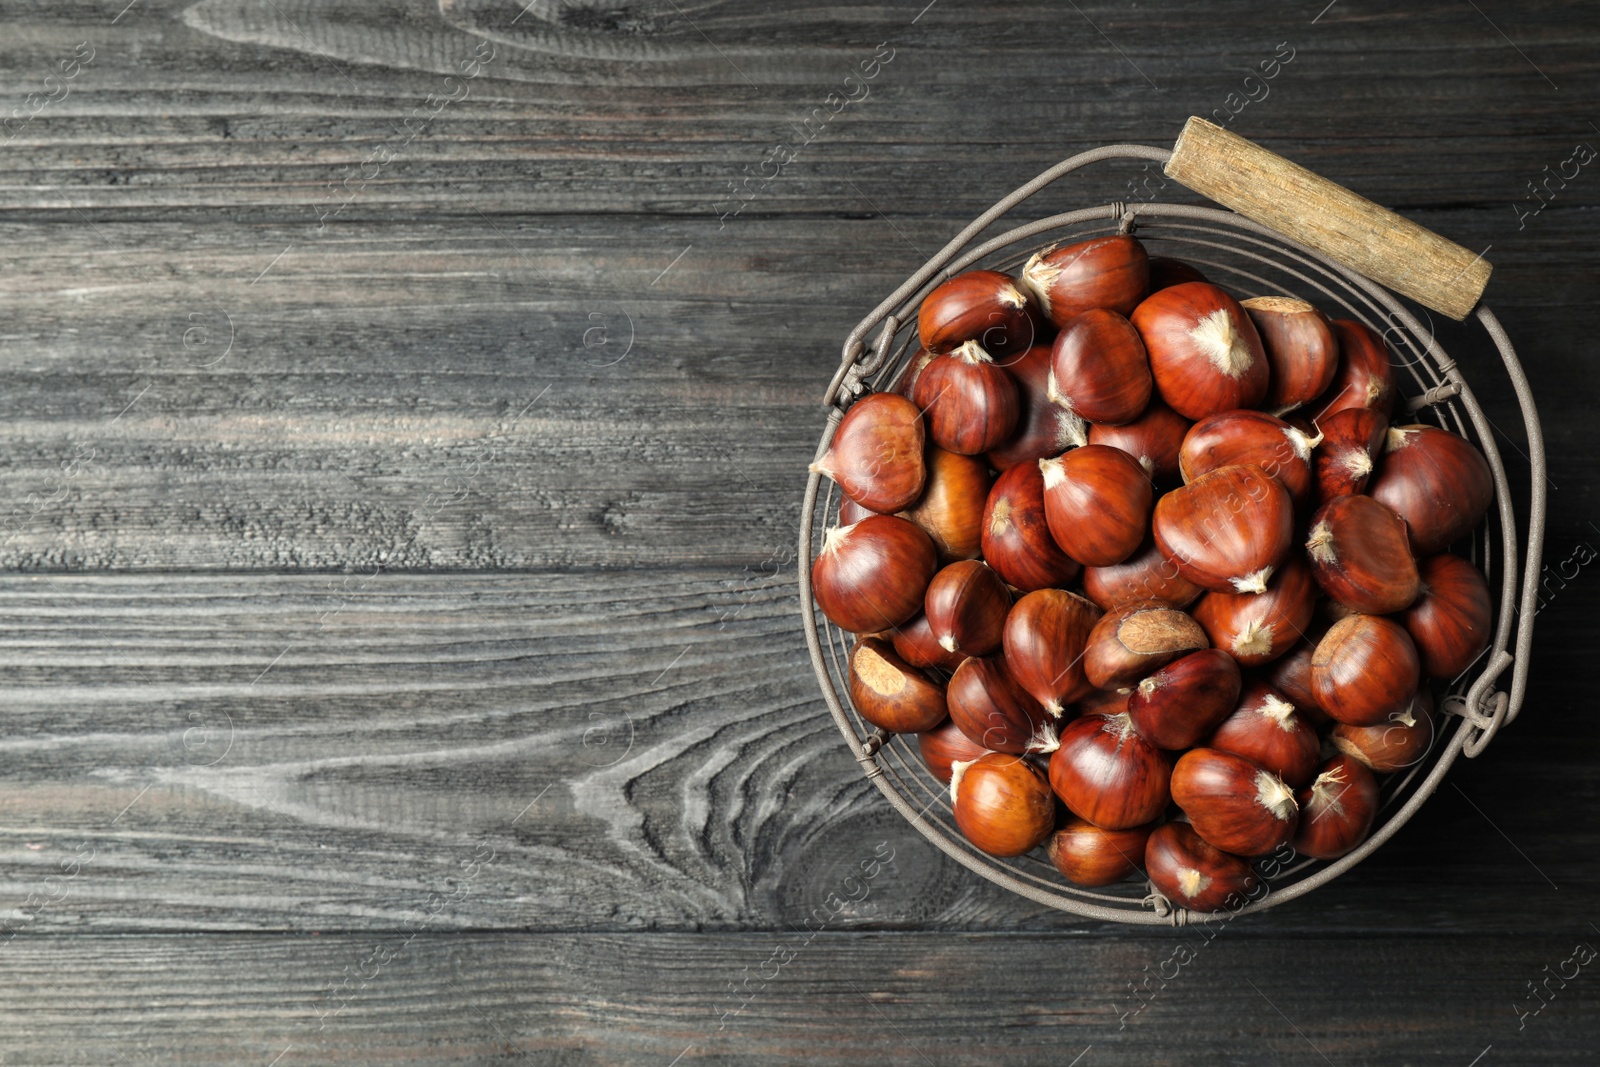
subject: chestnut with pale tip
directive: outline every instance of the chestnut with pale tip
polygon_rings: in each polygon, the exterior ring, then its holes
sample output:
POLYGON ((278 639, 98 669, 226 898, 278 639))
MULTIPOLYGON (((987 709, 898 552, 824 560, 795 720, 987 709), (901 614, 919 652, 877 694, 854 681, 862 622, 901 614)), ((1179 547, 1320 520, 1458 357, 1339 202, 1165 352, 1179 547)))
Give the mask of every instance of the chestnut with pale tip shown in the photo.
POLYGON ((1115 424, 1131 422, 1144 411, 1152 395, 1153 385, 1148 360, 1139 334, 1125 317, 1109 309, 1095 308, 1074 317, 1061 330, 1054 342, 1046 393, 1052 402, 1088 422, 1115 424))
POLYGON ((1180 479, 1179 453, 1183 440, 1192 424, 1189 420, 1175 412, 1157 397, 1153 397, 1144 412, 1131 422, 1120 425, 1093 424, 1088 428, 1087 443, 1117 447, 1136 459, 1153 481, 1164 484, 1174 483, 1180 479))
POLYGON ((965 654, 944 649, 930 627, 925 614, 919 612, 916 616, 890 631, 892 644, 897 654, 909 664, 920 669, 939 669, 948 672, 953 671, 966 658, 965 654))
POLYGON ((1259 882, 1248 861, 1212 846, 1197 834, 1191 825, 1180 822, 1169 822, 1152 831, 1146 845, 1145 868, 1152 885, 1172 903, 1193 911, 1206 913, 1242 907, 1257 890, 1259 882))
POLYGON ((890 387, 890 391, 909 400, 914 400, 916 384, 922 372, 935 355, 919 345, 897 375, 890 387))
POLYGON ((1004 857, 1021 855, 1040 845, 1054 828, 1055 806, 1048 783, 1041 772, 1021 757, 990 751, 972 761, 954 763, 950 789, 953 816, 958 827, 973 845, 991 855, 1004 857))
POLYGON ((874 515, 850 526, 830 528, 811 570, 811 587, 817 605, 837 627, 855 633, 876 633, 899 626, 921 611, 925 591, 936 570, 936 550, 925 532, 907 520, 890 515, 874 515))
POLYGON ((899 514, 926 530, 943 560, 976 559, 981 552, 981 519, 992 485, 987 463, 980 457, 963 456, 930 445, 926 450, 927 477, 923 492, 916 502, 899 514))
POLYGON ((1103 613, 1085 598, 1064 590, 1046 589, 1029 593, 1016 601, 1004 621, 1003 636, 1004 657, 1010 676, 1043 706, 1048 714, 1059 719, 1065 708, 1095 688, 1087 679, 1082 662, 1090 635, 1103 613))
POLYGON ((1121 450, 1105 446, 1087 445, 1039 464, 1043 477, 1046 521, 1053 538, 1066 555, 1086 566, 1104 566, 1122 562, 1136 550, 1145 536, 1154 495, 1150 480, 1136 461, 1121 450))
POLYGON ((1377 773, 1389 773, 1413 766, 1422 760, 1431 749, 1438 733, 1432 695, 1424 685, 1403 710, 1392 714, 1384 722, 1369 726, 1355 726, 1339 723, 1333 726, 1329 739, 1336 750, 1361 762, 1377 773))
POLYGON ((1015 380, 978 342, 967 341, 949 353, 932 358, 917 380, 915 400, 925 413, 929 437, 943 449, 965 455, 977 455, 1004 444, 1015 430, 1021 411, 1020 394, 1015 380))
POLYGON ((1485 516, 1495 493, 1489 464, 1475 445, 1450 431, 1426 425, 1413 425, 1389 429, 1381 469, 1369 487, 1369 494, 1406 520, 1413 549, 1419 557, 1436 553, 1472 532, 1485 516))
POLYGON ((970 270, 954 276, 931 291, 921 304, 918 317, 918 337, 928 350, 941 355, 968 341, 976 341, 993 354, 1019 353, 1037 342, 1033 323, 1028 313, 1026 295, 1010 275, 993 270, 970 270))
POLYGON ((1260 406, 1269 386, 1269 368, 1258 333, 1243 308, 1223 290, 1207 282, 1189 282, 1154 292, 1134 309, 1129 318, 1143 339, 1158 395, 1182 416, 1196 420, 1226 411, 1260 406))
POLYGON ((1082 585, 1085 596, 1105 611, 1130 603, 1157 600, 1176 608, 1185 608, 1201 596, 1204 591, 1182 577, 1175 566, 1162 555, 1152 540, 1147 539, 1136 553, 1120 563, 1102 567, 1083 568, 1082 585))
POLYGON ((1263 404, 1267 411, 1280 415, 1315 399, 1330 386, 1338 367, 1339 349, 1327 317, 1310 303, 1293 297, 1263 296, 1240 301, 1260 336, 1269 367, 1269 386, 1263 404))
POLYGON ((1282 779, 1251 759, 1218 749, 1194 748, 1180 756, 1173 768, 1170 786, 1173 802, 1186 813, 1196 833, 1219 849, 1246 857, 1266 855, 1293 837, 1300 816, 1294 793, 1282 779))
POLYGON ((1387 440, 1388 420, 1381 411, 1364 408, 1346 408, 1330 415, 1321 422, 1322 439, 1313 452, 1313 471, 1317 501, 1324 503, 1337 497, 1364 492, 1387 440))
POLYGON ((1313 618, 1303 638, 1293 644, 1287 653, 1266 665, 1264 679, 1295 706, 1298 713, 1312 725, 1319 728, 1332 721, 1317 704, 1311 688, 1311 667, 1317 644, 1326 631, 1327 625, 1313 618))
POLYGON ((1037 345, 1018 357, 1006 361, 1005 368, 1017 382, 1021 405, 1017 426, 1012 435, 1006 442, 988 451, 987 460, 997 471, 1004 472, 1018 465, 1035 465, 1038 460, 1056 456, 1071 448, 1089 443, 1090 428, 1081 417, 1053 402, 1048 395, 1052 349, 1050 345, 1037 345))
POLYGON ((942 723, 917 735, 919 753, 930 772, 941 782, 948 785, 953 775, 953 765, 957 762, 971 762, 989 750, 967 738, 951 720, 947 719, 942 723))
POLYGON ((1012 604, 1010 592, 998 574, 980 560, 961 560, 948 565, 934 575, 925 594, 924 613, 931 631, 941 648, 950 653, 965 656, 983 656, 1000 647, 1005 621, 1012 604))
POLYGON ((1310 501, 1312 493, 1311 456, 1321 438, 1308 435, 1281 419, 1260 411, 1242 410, 1222 413, 1199 420, 1187 433, 1180 449, 1180 472, 1187 483, 1206 473, 1232 464, 1250 464, 1281 481, 1297 506, 1310 501))
POLYGON ((1114 235, 1082 241, 1063 247, 1037 252, 1026 263, 1021 273, 1021 282, 1030 290, 1044 314, 1059 328, 1076 316, 1091 309, 1109 309, 1126 316, 1144 298, 1149 288, 1149 257, 1141 242, 1129 235, 1114 235))
POLYGON ((1414 644, 1404 628, 1389 618, 1355 613, 1335 623, 1319 641, 1312 660, 1312 689, 1316 704, 1334 720, 1356 726, 1376 725, 1406 707, 1418 687, 1421 675, 1419 659, 1414 644))
POLYGON ((1322 506, 1312 517, 1306 549, 1312 573, 1318 585, 1335 601, 1354 612, 1381 615, 1401 611, 1415 600, 1420 588, 1418 571, 1412 555, 1405 521, 1386 505, 1364 494, 1337 497, 1322 506))
POLYGON ((1105 830, 1127 829, 1154 821, 1165 810, 1170 798, 1168 783, 1171 769, 1167 756, 1140 735, 1126 714, 1120 715, 1085 715, 1068 723, 1060 730, 1059 745, 1050 760, 1049 779, 1052 788, 1071 813, 1105 830))
POLYGON ((1342 753, 1324 764, 1310 787, 1298 795, 1302 816, 1292 844, 1295 851, 1315 859, 1334 860, 1346 855, 1358 846, 1369 834, 1378 810, 1380 791, 1375 779, 1366 766, 1342 753))
POLYGON ((1207 592, 1191 610, 1192 615, 1206 632, 1213 646, 1224 650, 1243 666, 1252 667, 1268 663, 1288 652, 1312 623, 1318 590, 1308 565, 1291 551, 1260 593, 1207 592))
POLYGON ((1400 615, 1400 620, 1412 638, 1420 655, 1424 674, 1432 678, 1453 679, 1471 666, 1488 646, 1491 635, 1492 607, 1489 587, 1481 571, 1460 556, 1442 554, 1426 558, 1418 568, 1420 584, 1419 597, 1400 615))
POLYGON ((1156 544, 1184 578, 1203 589, 1222 592, 1263 593, 1273 573, 1291 547, 1294 533, 1292 502, 1287 489, 1279 481, 1255 465, 1239 464, 1215 469, 1162 496, 1155 506, 1152 530, 1156 544))
POLYGON ((1080 886, 1095 887, 1115 884, 1139 872, 1143 863, 1147 840, 1154 828, 1153 824, 1122 830, 1104 830, 1082 819, 1072 818, 1050 836, 1045 843, 1046 855, 1067 880, 1080 886))
POLYGON ((1217 649, 1203 649, 1182 657, 1140 680, 1129 695, 1127 710, 1132 723, 1142 736, 1161 749, 1175 751, 1189 748, 1204 738, 1233 711, 1241 691, 1242 679, 1238 665, 1229 655, 1217 649))
POLYGON ((1206 743, 1207 747, 1229 752, 1248 758, 1281 778, 1292 788, 1299 789, 1309 784, 1315 772, 1321 751, 1321 740, 1315 728, 1296 712, 1295 706, 1269 685, 1256 678, 1246 682, 1237 707, 1221 723, 1206 743))
POLYGON ((1045 507, 1043 473, 1036 462, 1012 467, 997 479, 986 502, 981 522, 981 546, 983 558, 1011 585, 1024 592, 1068 586, 1080 575, 1081 565, 1063 552, 1049 531, 1045 507))
POLYGON ((873 725, 892 733, 912 733, 932 729, 947 718, 944 687, 930 680, 896 654, 890 643, 878 638, 865 638, 857 643, 850 651, 850 694, 852 703, 861 716, 873 725))
POLYGON ((867 509, 880 513, 893 513, 914 503, 923 492, 926 476, 924 452, 925 430, 922 415, 914 403, 894 393, 873 393, 853 403, 840 422, 828 451, 809 468, 835 481, 848 496, 867 509))
POLYGON ((1105 614, 1091 631, 1083 658, 1083 669, 1088 680, 1096 689, 1115 689, 1128 686, 1190 652, 1209 647, 1205 632, 1188 614, 1159 601, 1144 601, 1125 604, 1105 614))
POLYGON ((988 750, 1018 755, 1053 752, 1058 739, 1051 718, 1041 705, 1012 678, 1000 655, 967 658, 956 670, 947 685, 946 702, 951 719, 968 738, 988 750))
POLYGON ((1370 408, 1381 412, 1387 417, 1392 414, 1398 396, 1388 352, 1381 336, 1371 328, 1353 320, 1334 319, 1329 324, 1339 348, 1340 358, 1332 382, 1322 394, 1304 407, 1317 425, 1337 411, 1352 408, 1370 408))

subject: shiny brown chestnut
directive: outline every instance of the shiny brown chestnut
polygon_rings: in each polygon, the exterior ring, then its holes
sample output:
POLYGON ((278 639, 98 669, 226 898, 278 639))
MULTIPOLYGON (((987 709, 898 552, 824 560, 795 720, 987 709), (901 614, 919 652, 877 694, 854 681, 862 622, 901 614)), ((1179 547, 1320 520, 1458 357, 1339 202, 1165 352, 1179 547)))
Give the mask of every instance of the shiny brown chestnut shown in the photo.
POLYGON ((1300 812, 1293 792, 1282 779, 1251 759, 1217 749, 1195 747, 1180 757, 1174 765, 1170 785, 1173 801, 1187 814, 1196 833, 1216 847, 1241 856, 1263 856, 1294 837, 1300 812))
POLYGON ((896 653, 909 664, 920 669, 937 669, 952 672, 966 657, 965 653, 951 652, 943 648, 930 626, 924 613, 920 613, 891 631, 891 640, 896 653))
POLYGON ((1076 707, 1080 715, 1120 715, 1126 712, 1132 688, 1121 688, 1117 689, 1094 689, 1078 701, 1076 707))
POLYGON ((992 856, 1020 856, 1042 843, 1054 828, 1055 804, 1044 775, 1028 761, 1016 755, 988 752, 969 763, 954 764, 951 785, 952 811, 957 825, 972 844, 992 856))
POLYGON ((1203 739, 1232 712, 1240 695, 1242 680, 1237 663, 1227 654, 1217 649, 1205 649, 1188 654, 1147 676, 1134 686, 1128 701, 1128 715, 1139 733, 1158 748, 1173 751, 1189 748, 1203 739))
POLYGON ((874 515, 850 526, 830 529, 811 569, 811 586, 818 608, 841 629, 856 633, 876 633, 899 626, 921 610, 924 594, 936 568, 936 550, 925 532, 908 520, 888 515, 874 515))
POLYGON ((1335 623, 1318 643, 1312 662, 1312 687, 1315 703, 1332 718, 1340 722, 1361 726, 1378 724, 1407 706, 1420 681, 1420 662, 1412 639, 1398 623, 1381 616, 1354 614, 1335 623))
POLYGON ((899 514, 926 530, 943 560, 976 559, 981 551, 982 514, 992 485, 987 464, 982 457, 965 456, 929 445, 926 450, 927 479, 923 492, 916 502, 899 514))
POLYGON ((1115 689, 1127 686, 1190 652, 1209 647, 1203 628, 1187 614, 1158 601, 1128 603, 1105 614, 1091 632, 1083 661, 1085 675, 1096 689, 1115 689))
POLYGON ((850 652, 850 698, 858 713, 872 725, 894 733, 920 732, 934 728, 947 717, 944 687, 930 680, 896 654, 890 643, 878 638, 865 638, 857 643, 850 652))
POLYGON ((1052 402, 1048 393, 1052 346, 1038 344, 1019 357, 1005 361, 1005 368, 1018 383, 1021 405, 1017 426, 1009 440, 986 453, 988 461, 997 471, 1004 472, 1020 464, 1035 465, 1038 460, 1056 456, 1069 449, 1088 442, 1089 427, 1079 416, 1052 402))
POLYGON ((1000 655, 968 658, 956 669, 947 686, 946 701, 951 719, 968 738, 988 750, 1018 755, 1053 751, 1057 739, 1050 717, 1039 703, 1012 678, 1000 655))
POLYGON ((1155 292, 1134 309, 1130 318, 1144 342, 1157 391, 1168 406, 1187 418, 1198 420, 1225 411, 1260 406, 1269 386, 1269 369, 1258 333, 1243 308, 1223 290, 1209 283, 1189 282, 1155 292))
POLYGON ((1010 275, 993 270, 970 270, 954 276, 931 291, 921 304, 918 317, 918 337, 927 350, 938 354, 947 353, 966 341, 977 341, 991 354, 1019 353, 1036 342, 1032 320, 1027 312, 1027 297, 1010 275))
POLYGON ((983 558, 1011 585, 1025 592, 1044 588, 1065 587, 1078 577, 1081 565, 1065 554, 1056 543, 1049 530, 1045 507, 1043 473, 1036 462, 1012 467, 997 479, 986 502, 981 521, 981 547, 983 558))
POLYGON ((1117 312, 1097 307, 1072 318, 1061 330, 1054 341, 1047 385, 1049 400, 1087 422, 1114 424, 1129 423, 1143 413, 1152 395, 1153 381, 1142 340, 1129 321, 1117 312))
POLYGON ((1486 515, 1494 495, 1493 479, 1487 461, 1475 445, 1454 433, 1432 426, 1415 425, 1389 429, 1381 470, 1369 486, 1369 494, 1405 518, 1414 550, 1419 557, 1436 553, 1473 531, 1486 515))
POLYGON ((925 593, 924 612, 931 630, 941 647, 949 652, 970 656, 986 655, 1000 647, 1005 620, 1012 603, 1010 592, 998 574, 980 560, 960 560, 936 572, 925 593))
POLYGON ((925 764, 937 780, 948 785, 953 775, 953 763, 974 761, 988 750, 968 739, 953 722, 948 719, 933 728, 918 734, 918 747, 925 764))
POLYGON ((1424 685, 1404 710, 1392 714, 1386 721, 1370 726, 1353 726, 1341 723, 1335 724, 1328 739, 1338 751, 1360 761, 1376 773, 1389 773, 1412 766, 1424 758, 1434 743, 1437 730, 1432 695, 1424 685))
POLYGON ((1078 885, 1091 887, 1113 885, 1138 872, 1142 868, 1147 840, 1154 828, 1153 824, 1122 830, 1104 830, 1082 819, 1072 818, 1046 840, 1046 854, 1067 880, 1078 885))
POLYGON ((855 501, 874 512, 893 513, 914 503, 923 491, 926 475, 924 454, 925 432, 922 415, 911 401, 894 393, 872 393, 853 403, 840 422, 828 451, 809 468, 833 480, 855 501))
POLYGON ((1276 479, 1255 465, 1238 464, 1215 469, 1162 496, 1154 508, 1153 533, 1157 546, 1187 580, 1209 591, 1252 593, 1262 592, 1293 541, 1293 506, 1287 489, 1276 479))
POLYGON ((1180 449, 1180 469, 1185 483, 1221 467, 1237 464, 1252 464, 1278 479, 1285 486, 1296 506, 1310 501, 1312 485, 1311 457, 1318 440, 1280 419, 1261 411, 1240 410, 1222 413, 1199 420, 1187 433, 1180 449))
POLYGON ((1296 711, 1312 725, 1319 728, 1332 720, 1317 704, 1311 688, 1311 666, 1317 644, 1326 631, 1326 625, 1313 618, 1304 638, 1294 643, 1287 653, 1267 665, 1264 676, 1267 682, 1294 704, 1296 711))
POLYGON ((1487 647, 1491 636, 1492 608, 1489 588, 1483 574, 1467 560, 1448 553, 1427 558, 1419 565, 1420 593, 1414 603, 1399 618, 1418 649, 1425 676, 1451 680, 1468 668, 1487 647))
POLYGON ((1198 912, 1211 912, 1242 907, 1255 892, 1259 884, 1249 862, 1206 843, 1187 823, 1171 822, 1157 828, 1148 839, 1145 855, 1145 867, 1152 885, 1175 905, 1198 912))
POLYGON ((1307 786, 1315 773, 1321 751, 1321 740, 1314 726, 1297 713, 1295 706, 1269 685, 1257 679, 1250 679, 1245 685, 1237 707, 1221 723, 1206 743, 1208 747, 1240 755, 1255 762, 1281 778, 1291 787, 1297 789, 1307 786))
POLYGON ((910 400, 914 400, 916 384, 922 372, 936 355, 919 346, 911 355, 906 364, 901 370, 890 387, 891 391, 910 400))
POLYGON ((837 525, 841 527, 851 525, 877 513, 859 504, 846 495, 841 493, 837 515, 838 519, 837 525))
POLYGON ((1302 816, 1292 844, 1295 851, 1315 859, 1334 860, 1347 854, 1359 845, 1369 834, 1378 810, 1380 791, 1373 774, 1358 761, 1342 754, 1332 758, 1323 765, 1311 786, 1298 795, 1302 816))
POLYGON ((1151 292, 1189 282, 1205 282, 1209 280, 1197 268, 1190 264, 1171 257, 1151 256, 1149 260, 1150 288, 1151 292))
POLYGON ((1318 591, 1308 566, 1297 554, 1290 553, 1260 593, 1207 592, 1191 610, 1193 617, 1205 630, 1213 646, 1225 650, 1243 666, 1261 666, 1286 653, 1303 635, 1313 619, 1318 591))
POLYGON ((1124 451, 1106 446, 1087 445, 1050 460, 1041 460, 1039 464, 1043 477, 1046 521, 1056 543, 1069 557, 1087 566, 1105 566, 1122 562, 1140 546, 1147 528, 1154 493, 1149 479, 1137 462, 1124 451))
POLYGON ((1186 608, 1202 595, 1203 590, 1184 579, 1173 564, 1162 555, 1152 540, 1147 538, 1139 550, 1123 562, 1104 567, 1084 568, 1082 576, 1083 595, 1106 611, 1130 603, 1142 601, 1161 601, 1175 608, 1186 608))
POLYGON ((1003 637, 1004 660, 1013 679, 1043 705, 1048 714, 1059 718, 1066 706, 1080 699, 1093 689, 1084 672, 1083 659, 1090 635, 1103 612, 1083 597, 1060 589, 1043 589, 1028 593, 1015 602, 1004 622, 1003 637))
POLYGON ((940 448, 966 455, 978 455, 1007 442, 1016 427, 1022 407, 1017 383, 978 342, 967 341, 948 354, 936 356, 922 372, 917 382, 915 400, 926 414, 929 436, 940 448))
POLYGON ((1364 492, 1387 439, 1388 421, 1381 411, 1368 408, 1346 408, 1324 418, 1320 424, 1322 439, 1313 452, 1313 471, 1318 502, 1326 502, 1340 496, 1364 492))
POLYGON ((1021 280, 1034 296, 1040 308, 1057 327, 1062 327, 1075 316, 1091 309, 1105 308, 1127 316, 1144 298, 1149 288, 1149 257, 1140 241, 1129 235, 1114 235, 1091 239, 1034 254, 1022 269, 1021 280))
POLYGON ((1327 317, 1308 302, 1292 297, 1262 296, 1240 302, 1260 335, 1270 372, 1264 407, 1273 414, 1281 414, 1314 400, 1329 387, 1338 368, 1339 350, 1327 317))
POLYGON ((1334 319, 1329 323, 1340 352, 1339 364, 1329 388, 1304 408, 1318 424, 1337 411, 1349 408, 1371 408, 1391 417, 1398 396, 1388 352, 1381 336, 1369 327, 1355 321, 1334 319))
POLYGON ((1182 442, 1192 423, 1153 396, 1144 413, 1131 422, 1117 426, 1094 424, 1088 428, 1087 443, 1117 447, 1135 458, 1155 482, 1166 484, 1175 483, 1180 477, 1179 454, 1182 442))
POLYGON ((1400 611, 1415 600, 1419 590, 1419 574, 1410 550, 1405 521, 1386 505, 1366 495, 1350 495, 1335 498, 1319 508, 1312 518, 1305 550, 1317 584, 1335 601, 1354 612, 1382 615, 1400 611))
POLYGON ((1086 715, 1070 722, 1060 730, 1060 743, 1050 761, 1049 779, 1053 791, 1073 814, 1107 831, 1127 829, 1154 821, 1164 810, 1169 800, 1170 765, 1166 756, 1137 733, 1127 715, 1086 715))

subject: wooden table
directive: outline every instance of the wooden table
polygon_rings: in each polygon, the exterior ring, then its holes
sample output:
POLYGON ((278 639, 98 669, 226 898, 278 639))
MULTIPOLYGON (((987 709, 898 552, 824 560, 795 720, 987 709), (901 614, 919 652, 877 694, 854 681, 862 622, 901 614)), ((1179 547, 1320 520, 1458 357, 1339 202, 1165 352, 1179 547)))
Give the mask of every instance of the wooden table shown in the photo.
MULTIPOLYGON (((6 679, 0 809, 0 1048, 5 1063, 1083 1064, 1588 1064, 1600 1057, 1600 974, 1564 961, 1599 941, 1594 698, 1596 460, 1600 167, 1562 163, 1597 147, 1600 16, 1584 3, 1281 4, 585 2, 581 0, 124 0, 66 5, 9 4, 0 38, 0 504, 0 639, 6 679), (1216 935, 1081 923, 1010 896, 947 861, 901 821, 862 777, 823 708, 800 636, 791 542, 840 339, 871 306, 997 197, 1075 150, 1115 141, 1170 145, 1185 116, 1234 113, 1230 127, 1487 255, 1497 268, 1487 296, 1523 352, 1546 421, 1552 502, 1537 673, 1524 713, 1374 859, 1329 888, 1216 935), (888 856, 868 895, 809 936, 795 930, 861 860, 888 856)), ((1509 458, 1526 447, 1514 406, 1482 334, 1440 321, 1439 336, 1479 388, 1509 458)), ((1126 164, 1065 181, 1039 212, 1129 198, 1154 174, 1126 164)))

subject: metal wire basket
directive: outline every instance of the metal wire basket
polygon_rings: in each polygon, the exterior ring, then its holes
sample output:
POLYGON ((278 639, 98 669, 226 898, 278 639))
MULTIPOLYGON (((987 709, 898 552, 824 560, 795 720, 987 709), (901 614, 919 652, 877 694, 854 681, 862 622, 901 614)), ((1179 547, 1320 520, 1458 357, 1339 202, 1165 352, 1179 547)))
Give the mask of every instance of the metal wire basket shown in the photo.
MULTIPOLYGON (((1365 258, 1313 232, 1302 242, 1269 225, 1248 216, 1260 200, 1197 189, 1246 212, 1159 202, 1113 203, 1041 218, 972 245, 995 221, 1053 182, 1092 163, 1120 159, 1160 164, 1186 184, 1203 185, 1175 174, 1172 161, 1200 120, 1191 120, 1174 150, 1122 144, 1086 151, 1050 168, 978 217, 862 321, 844 342, 843 359, 823 398, 830 411, 816 456, 823 456, 846 409, 864 393, 889 386, 916 348, 916 310, 930 289, 963 270, 979 267, 1015 273, 1034 250, 1132 228, 1154 254, 1171 255, 1196 264, 1236 296, 1293 295, 1368 325, 1384 336, 1393 362, 1410 374, 1412 418, 1436 423, 1476 442, 1493 473, 1496 505, 1472 540, 1471 559, 1500 591, 1491 646, 1471 670, 1440 692, 1433 743, 1427 757, 1383 782, 1382 807, 1368 840, 1344 858, 1328 863, 1299 858, 1257 866, 1264 894, 1228 912, 1200 913, 1176 907, 1145 881, 1087 890, 1070 884, 1037 851, 1015 859, 996 859, 971 846, 954 823, 946 787, 927 770, 913 735, 890 735, 863 720, 848 702, 848 636, 830 623, 816 607, 809 580, 815 547, 837 511, 836 486, 812 472, 804 494, 799 549, 799 575, 804 633, 825 702, 865 773, 895 809, 935 845, 965 867, 1031 900, 1089 918, 1146 925, 1212 921, 1265 909, 1309 892, 1349 870, 1395 834, 1436 789, 1458 756, 1478 756, 1501 727, 1516 718, 1525 692, 1541 561, 1545 507, 1545 463, 1541 430, 1530 389, 1510 340, 1489 308, 1475 301, 1489 273, 1484 263, 1474 294, 1434 302, 1434 308, 1461 320, 1470 311, 1497 347, 1526 425, 1530 481, 1526 537, 1519 542, 1511 486, 1490 422, 1450 356, 1390 289, 1350 265, 1365 258), (1509 687, 1499 686, 1509 668, 1509 687)), ((1229 133, 1253 154, 1231 159, 1234 169, 1293 167, 1292 177, 1346 198, 1323 210, 1343 213, 1355 203, 1385 235, 1405 229, 1448 246, 1447 242, 1229 133)), ((1361 265, 1415 298, 1417 279, 1365 261, 1361 265)), ((1288 199, 1275 187, 1264 191, 1275 200, 1288 199)), ((1359 219, 1350 226, 1360 244, 1359 219)))

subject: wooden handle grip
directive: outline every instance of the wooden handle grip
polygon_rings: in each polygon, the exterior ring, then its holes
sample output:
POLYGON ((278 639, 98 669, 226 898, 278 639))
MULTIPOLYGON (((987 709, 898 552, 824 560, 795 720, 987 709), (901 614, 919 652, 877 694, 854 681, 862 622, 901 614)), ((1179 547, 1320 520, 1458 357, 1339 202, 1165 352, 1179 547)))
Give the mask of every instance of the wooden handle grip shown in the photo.
POLYGON ((1322 177, 1199 117, 1189 118, 1166 165, 1165 174, 1190 189, 1323 254, 1365 276, 1459 322, 1469 315, 1482 295, 1493 267, 1486 260, 1466 249, 1322 177))

